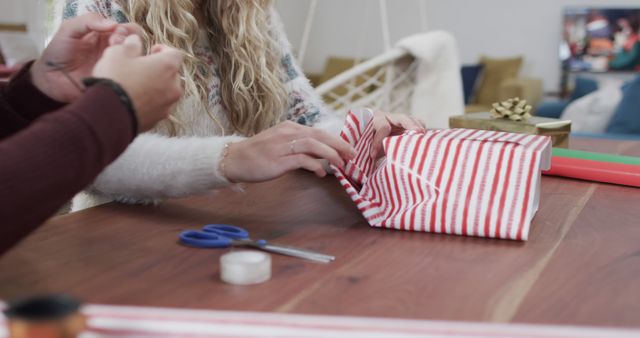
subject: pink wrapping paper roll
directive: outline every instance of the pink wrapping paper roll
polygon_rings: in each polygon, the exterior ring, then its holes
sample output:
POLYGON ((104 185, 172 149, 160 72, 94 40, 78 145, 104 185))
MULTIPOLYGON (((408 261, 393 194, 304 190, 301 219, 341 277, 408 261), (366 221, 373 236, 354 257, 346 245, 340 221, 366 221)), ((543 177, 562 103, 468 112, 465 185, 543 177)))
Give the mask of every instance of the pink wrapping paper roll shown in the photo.
POLYGON ((548 169, 550 164, 551 142, 549 137, 479 130, 456 129, 428 131, 424 133, 408 132, 400 136, 387 137, 384 142, 386 158, 377 165, 368 155, 373 136, 372 113, 366 109, 350 111, 341 136, 356 148, 358 156, 347 164, 344 170, 334 168, 336 176, 371 226, 407 230, 519 240, 527 240, 531 220, 538 208, 541 169, 548 169))

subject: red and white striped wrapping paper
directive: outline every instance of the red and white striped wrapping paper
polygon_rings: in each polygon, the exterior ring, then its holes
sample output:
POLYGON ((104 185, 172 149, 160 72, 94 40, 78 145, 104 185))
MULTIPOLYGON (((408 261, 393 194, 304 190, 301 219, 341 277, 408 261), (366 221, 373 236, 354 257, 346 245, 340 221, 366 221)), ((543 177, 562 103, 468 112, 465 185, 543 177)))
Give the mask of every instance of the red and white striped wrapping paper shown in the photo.
MULTIPOLYGON (((88 327, 80 336, 84 338, 127 337, 141 337, 238 338, 385 338, 497 338, 625 338, 638 337, 640 331, 583 327, 509 324, 414 320, 339 316, 297 315, 293 314, 196 310, 162 308, 89 305, 82 309, 88 320, 88 327)), ((0 338, 8 337, 5 318, 0 314, 0 338)), ((0 302, 0 309, 4 308, 0 302)))
POLYGON ((538 208, 540 191, 541 171, 549 169, 551 156, 551 142, 550 137, 470 129, 431 130, 424 133, 407 132, 399 136, 387 137, 384 141, 385 158, 379 163, 375 163, 368 154, 374 133, 372 122, 373 114, 369 109, 351 110, 348 115, 341 137, 354 146, 359 156, 348 162, 343 170, 333 167, 334 173, 371 226, 408 230, 527 241, 531 221, 538 208))

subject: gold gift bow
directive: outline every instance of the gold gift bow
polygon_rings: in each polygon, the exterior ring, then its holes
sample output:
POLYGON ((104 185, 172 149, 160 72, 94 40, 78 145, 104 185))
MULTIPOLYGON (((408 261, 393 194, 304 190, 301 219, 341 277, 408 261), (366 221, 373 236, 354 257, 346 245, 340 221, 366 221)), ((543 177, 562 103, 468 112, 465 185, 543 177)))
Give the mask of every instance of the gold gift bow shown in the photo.
POLYGON ((526 100, 515 97, 501 102, 497 102, 492 105, 491 113, 492 117, 497 118, 506 118, 515 121, 520 121, 525 120, 531 117, 532 106, 528 104, 526 100))

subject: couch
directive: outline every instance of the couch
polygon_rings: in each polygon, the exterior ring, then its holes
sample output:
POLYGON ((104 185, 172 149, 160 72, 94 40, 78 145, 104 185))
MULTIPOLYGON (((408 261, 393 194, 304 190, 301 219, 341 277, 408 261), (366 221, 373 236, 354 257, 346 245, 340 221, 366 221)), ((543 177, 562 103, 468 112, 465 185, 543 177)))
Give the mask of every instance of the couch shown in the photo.
POLYGON ((610 83, 599 88, 597 81, 591 78, 580 76, 576 78, 575 88, 570 99, 545 102, 539 106, 536 115, 548 117, 558 117, 573 120, 574 136, 584 136, 615 139, 632 139, 637 140, 640 136, 640 75, 636 75, 635 78, 620 85, 610 83))
POLYGON ((465 113, 489 111, 493 103, 515 97, 523 98, 529 102, 534 107, 541 101, 543 94, 543 86, 542 79, 521 77, 519 73, 521 69, 523 61, 523 57, 505 58, 500 59, 483 56, 477 65, 467 65, 462 67, 462 74, 466 108, 465 106, 465 113))
POLYGON ((576 77, 571 96, 567 99, 553 100, 544 101, 537 107, 534 114, 538 116, 553 118, 560 118, 560 117, 567 106, 573 102, 599 89, 598 83, 594 78, 579 76, 576 77))

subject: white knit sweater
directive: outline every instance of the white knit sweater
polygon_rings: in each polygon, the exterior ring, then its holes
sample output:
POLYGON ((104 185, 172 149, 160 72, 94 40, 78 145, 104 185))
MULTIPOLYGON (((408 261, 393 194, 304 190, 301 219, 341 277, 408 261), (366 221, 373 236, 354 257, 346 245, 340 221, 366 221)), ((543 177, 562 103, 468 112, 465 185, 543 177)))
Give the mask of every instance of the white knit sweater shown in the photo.
MULTIPOLYGON (((139 135, 123 154, 98 177, 91 187, 74 198, 72 210, 78 210, 114 200, 131 203, 155 203, 164 198, 178 197, 200 193, 213 189, 225 187, 230 183, 219 173, 219 163, 225 143, 243 139, 241 135, 221 136, 231 134, 225 110, 221 103, 218 89, 220 81, 211 48, 205 38, 201 36, 195 51, 198 56, 207 60, 214 74, 210 84, 209 105, 210 112, 223 124, 225 131, 202 109, 189 98, 184 99, 175 115, 181 123, 175 137, 171 137, 168 122, 162 122, 150 132, 139 135)), ((289 93, 289 105, 287 111, 283 111, 283 117, 304 124, 324 129, 337 135, 344 120, 326 109, 292 57, 290 46, 277 13, 271 10, 272 31, 281 45, 283 58, 282 63, 289 78, 286 87, 289 93)), ((125 19, 120 7, 112 0, 68 0, 61 5, 62 17, 67 18, 91 12, 96 12, 122 23, 125 19)))

